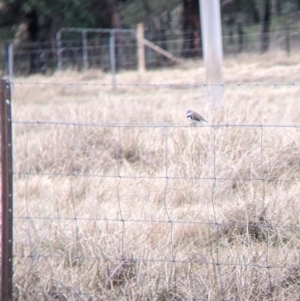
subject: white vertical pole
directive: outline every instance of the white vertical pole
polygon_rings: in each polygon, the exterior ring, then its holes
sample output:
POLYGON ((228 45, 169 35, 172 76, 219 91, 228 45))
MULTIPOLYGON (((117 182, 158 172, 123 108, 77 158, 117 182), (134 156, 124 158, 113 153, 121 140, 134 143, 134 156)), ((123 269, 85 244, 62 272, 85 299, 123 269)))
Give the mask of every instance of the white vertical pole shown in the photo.
POLYGON ((10 87, 10 91, 12 92, 13 84, 12 85, 13 81, 13 45, 11 42, 8 46, 8 71, 10 87))
POLYGON ((220 0, 199 0, 201 15, 202 43, 204 54, 204 60, 206 71, 206 82, 208 85, 206 88, 206 92, 209 103, 211 106, 215 107, 222 104, 222 93, 223 95, 222 76, 223 50, 222 45, 221 19, 220 6, 220 0))
POLYGON ((88 62, 87 45, 87 34, 85 30, 83 30, 82 33, 82 37, 83 53, 83 68, 86 70, 88 67, 88 62))
POLYGON ((115 90, 116 86, 116 70, 115 53, 115 32, 114 30, 110 30, 110 40, 109 38, 110 46, 110 59, 111 69, 113 80, 113 87, 115 90))

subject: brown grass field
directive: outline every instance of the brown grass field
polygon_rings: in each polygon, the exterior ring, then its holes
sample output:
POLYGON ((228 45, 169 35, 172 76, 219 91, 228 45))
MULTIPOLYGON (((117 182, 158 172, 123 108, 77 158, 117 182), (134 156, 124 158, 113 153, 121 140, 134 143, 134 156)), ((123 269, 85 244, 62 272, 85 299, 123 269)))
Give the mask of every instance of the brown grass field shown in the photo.
POLYGON ((224 106, 215 110, 207 105, 204 88, 194 85, 205 82, 203 61, 186 62, 188 68, 177 67, 140 74, 134 71, 122 72, 117 75, 118 88, 112 90, 110 75, 97 70, 90 70, 80 73, 69 70, 49 76, 35 76, 15 79, 13 96, 14 185, 14 300, 57 300, 61 301, 130 300, 299 300, 300 290, 300 86, 290 83, 300 83, 300 57, 274 53, 261 56, 242 55, 224 60, 224 106), (211 122, 207 125, 191 127, 185 116, 186 109, 195 109, 211 122), (267 83, 286 83, 280 86, 267 83))

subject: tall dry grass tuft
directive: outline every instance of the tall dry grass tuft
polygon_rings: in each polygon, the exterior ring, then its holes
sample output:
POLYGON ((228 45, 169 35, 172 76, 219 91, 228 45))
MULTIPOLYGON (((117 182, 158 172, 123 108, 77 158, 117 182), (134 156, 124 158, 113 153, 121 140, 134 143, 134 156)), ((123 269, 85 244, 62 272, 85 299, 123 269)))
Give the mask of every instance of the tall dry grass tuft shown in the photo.
POLYGON ((242 56, 225 62, 224 108, 216 111, 207 106, 203 87, 189 85, 204 81, 204 68, 176 69, 150 71, 141 76, 133 72, 120 73, 117 78, 119 85, 115 91, 107 83, 111 81, 110 76, 92 70, 82 74, 69 71, 59 73, 50 78, 34 77, 18 79, 14 91, 14 212, 14 300, 296 300, 299 295, 299 219, 300 129, 292 125, 299 124, 300 116, 298 97, 300 90, 298 85, 262 85, 261 82, 297 81, 299 77, 295 57, 285 58, 277 54, 272 64, 266 61, 266 56, 260 59, 242 56), (211 123, 205 126, 191 127, 185 117, 186 110, 192 108, 204 115, 211 123), (242 81, 257 82, 261 85, 236 85, 242 81))

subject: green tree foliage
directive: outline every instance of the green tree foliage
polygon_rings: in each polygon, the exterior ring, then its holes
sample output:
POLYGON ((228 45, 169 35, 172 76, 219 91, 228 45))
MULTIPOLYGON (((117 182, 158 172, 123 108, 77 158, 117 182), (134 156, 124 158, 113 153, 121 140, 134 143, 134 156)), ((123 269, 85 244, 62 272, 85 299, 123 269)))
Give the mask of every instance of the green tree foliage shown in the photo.
MULTIPOLYGON (((108 4, 109 0, 102 1, 96 0, 88 0, 84 1, 80 0, 26 0, 2 0, 0 8, 0 26, 14 26, 22 23, 27 25, 28 34, 28 38, 30 41, 37 40, 35 41, 49 40, 56 32, 61 27, 111 27, 111 12, 108 4)), ((117 1, 113 0, 113 3, 117 1)))
POLYGON ((124 25, 127 27, 135 27, 137 23, 143 22, 145 26, 148 30, 155 30, 170 29, 173 25, 176 26, 180 23, 180 20, 175 20, 176 16, 172 17, 172 15, 181 5, 181 0, 128 0, 121 3, 120 7, 120 11, 124 25))
MULTIPOLYGON (((182 45, 181 56, 186 57, 202 56, 201 43, 201 37, 199 9, 199 0, 25 0, 0 0, 0 35, 3 42, 14 39, 21 31, 19 25, 23 25, 22 37, 19 41, 36 42, 34 47, 27 50, 33 50, 31 60, 32 70, 41 69, 35 65, 39 59, 36 49, 40 47, 38 42, 51 41, 52 52, 55 53, 55 35, 61 27, 95 28, 135 28, 137 23, 143 22, 147 31, 151 32, 150 39, 155 42, 160 40, 162 48, 167 48, 166 30, 182 30, 182 45)), ((300 9, 300 0, 220 0, 222 14, 223 28, 233 37, 233 30, 240 32, 240 52, 243 48, 242 37, 246 29, 245 25, 251 23, 262 25, 249 27, 256 31, 261 27, 262 38, 261 43, 263 52, 268 50, 268 43, 269 31, 273 30, 271 24, 275 17, 283 23, 294 14, 294 21, 297 16, 295 12, 300 9)), ((122 67, 126 64, 122 49, 125 39, 120 35, 116 35, 118 63, 122 67)), ((297 29, 297 22, 292 22, 292 26, 297 29)), ((276 30, 285 29, 277 26, 276 30)))
MULTIPOLYGON (((127 28, 134 28, 138 22, 143 22, 147 30, 178 29, 186 28, 187 25, 183 26, 183 22, 186 22, 190 18, 183 18, 181 14, 184 8, 185 3, 198 3, 199 0, 190 0, 186 1, 182 0, 50 0, 0 0, 0 27, 8 26, 16 31, 19 24, 28 24, 28 30, 37 30, 35 34, 29 34, 27 39, 49 40, 60 27, 91 27, 104 28, 120 26, 127 28), (116 17, 120 20, 115 23, 116 17)), ((264 1, 260 0, 221 0, 222 15, 230 13, 230 17, 223 21, 233 23, 238 19, 245 23, 257 23, 262 20, 264 12, 264 1)), ((287 14, 300 8, 300 0, 272 0, 273 5, 272 14, 277 16, 287 14)), ((193 12, 194 15, 199 12, 193 12)))

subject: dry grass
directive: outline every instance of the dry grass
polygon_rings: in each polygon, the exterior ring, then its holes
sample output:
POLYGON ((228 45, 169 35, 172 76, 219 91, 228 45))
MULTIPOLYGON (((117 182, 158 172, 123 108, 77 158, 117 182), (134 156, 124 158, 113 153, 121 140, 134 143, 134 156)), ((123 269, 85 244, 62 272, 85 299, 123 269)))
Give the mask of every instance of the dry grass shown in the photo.
MULTIPOLYGON (((299 162, 300 128, 291 126, 300 123, 299 86, 226 86, 224 93, 225 107, 217 112, 207 107, 202 87, 161 87, 153 84, 191 84, 205 81, 202 62, 190 62, 190 68, 177 68, 150 72, 140 75, 135 72, 123 72, 116 77, 119 83, 149 83, 154 85, 121 85, 114 92, 110 86, 100 84, 111 82, 110 76, 99 71, 90 71, 80 74, 70 71, 56 74, 52 77, 18 78, 14 88, 13 121, 42 121, 37 124, 14 123, 15 216, 14 225, 14 292, 15 300, 232 300, 298 300, 300 287, 299 252, 300 241, 299 162), (254 127, 224 126, 189 127, 184 114, 190 108, 197 110, 213 123, 244 124, 258 124, 254 127), (261 125, 291 125, 290 127, 261 127, 261 125), (87 127, 77 122, 91 123, 87 127)), ((225 61, 224 83, 251 82, 299 82, 300 76, 298 59, 294 57, 287 58, 279 53, 272 56, 253 57, 242 56, 225 61)))

